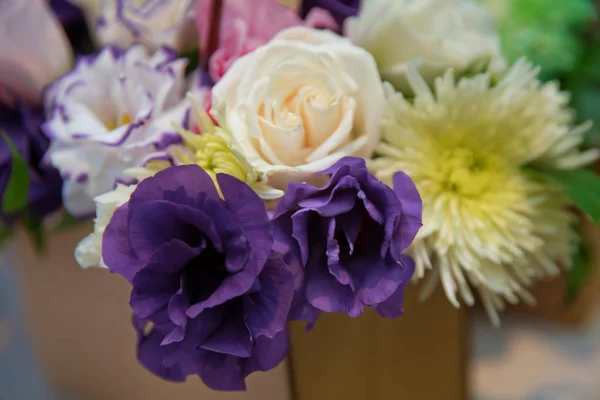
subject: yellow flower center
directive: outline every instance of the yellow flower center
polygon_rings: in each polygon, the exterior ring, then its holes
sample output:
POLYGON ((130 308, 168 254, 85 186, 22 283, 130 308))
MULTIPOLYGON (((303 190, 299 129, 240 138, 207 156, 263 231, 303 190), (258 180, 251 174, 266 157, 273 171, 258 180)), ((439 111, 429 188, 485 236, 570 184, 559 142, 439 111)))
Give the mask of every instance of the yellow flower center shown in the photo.
POLYGON ((231 175, 242 181, 247 182, 248 175, 244 166, 233 152, 226 141, 222 138, 213 133, 206 133, 199 135, 191 133, 184 138, 187 146, 193 155, 193 158, 183 152, 179 152, 176 156, 179 161, 186 164, 196 164, 201 167, 215 180, 217 174, 221 173, 231 175))
POLYGON ((122 126, 130 124, 132 120, 131 116, 126 112, 125 112, 121 114, 121 115, 114 119, 110 120, 105 123, 106 128, 110 131, 111 131, 122 126))
POLYGON ((460 148, 448 149, 441 152, 438 159, 437 168, 433 169, 434 179, 438 181, 441 189, 446 192, 456 193, 461 196, 473 198, 479 196, 487 191, 501 179, 501 175, 505 175, 506 170, 498 157, 469 149, 464 147, 460 148))

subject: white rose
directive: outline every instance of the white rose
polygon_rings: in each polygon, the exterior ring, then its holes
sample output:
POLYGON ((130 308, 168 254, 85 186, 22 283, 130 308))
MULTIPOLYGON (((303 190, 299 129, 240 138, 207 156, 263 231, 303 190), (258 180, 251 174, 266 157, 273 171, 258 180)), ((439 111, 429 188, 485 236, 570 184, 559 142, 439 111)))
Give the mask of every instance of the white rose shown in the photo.
POLYGON ((270 42, 236 61, 213 89, 214 102, 217 118, 227 125, 251 165, 269 176, 269 184, 285 191, 290 180, 304 180, 314 173, 329 167, 344 156, 368 157, 379 141, 384 96, 381 79, 372 55, 336 34, 300 27, 295 27, 283 31, 270 42))
POLYGON ((82 268, 97 267, 107 268, 102 259, 102 236, 116 209, 128 201, 131 195, 137 186, 133 185, 129 186, 118 184, 115 190, 109 192, 94 198, 97 208, 94 228, 94 232, 80 242, 75 251, 75 258, 82 268))
POLYGON ((347 34, 353 43, 366 49, 375 57, 383 79, 393 84, 397 89, 405 91, 410 90, 406 78, 406 72, 410 64, 416 65, 424 78, 430 83, 447 69, 452 68, 459 73, 465 70, 474 63, 489 59, 491 71, 499 71, 505 66, 500 51, 499 39, 491 13, 474 0, 364 0, 359 16, 348 19, 345 28, 347 34))

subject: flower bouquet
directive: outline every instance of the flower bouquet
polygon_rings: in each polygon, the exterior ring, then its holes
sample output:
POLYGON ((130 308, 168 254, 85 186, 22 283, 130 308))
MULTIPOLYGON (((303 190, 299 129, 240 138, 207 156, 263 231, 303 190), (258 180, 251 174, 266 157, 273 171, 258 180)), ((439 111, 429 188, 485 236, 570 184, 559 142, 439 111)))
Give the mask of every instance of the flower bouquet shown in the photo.
POLYGON ((9 36, 0 40, 2 119, 2 236, 8 238, 15 224, 24 223, 38 240, 66 219, 94 217, 94 231, 79 243, 74 255, 81 267, 100 267, 122 276, 131 286, 130 302, 140 364, 163 379, 181 381, 194 374, 215 390, 244 390, 247 375, 276 367, 289 352, 288 321, 304 321, 310 330, 323 313, 342 313, 356 318, 369 308, 384 319, 402 316, 404 292, 411 281, 425 280, 421 288, 424 300, 440 283, 452 305, 482 303, 495 325, 506 303, 535 302, 528 289, 536 282, 582 264, 577 208, 595 222, 600 222, 600 178, 586 168, 598 159, 600 152, 584 145, 591 123, 579 123, 557 81, 540 81, 540 68, 525 58, 507 59, 494 24, 492 9, 473 0, 322 0, 72 1, 70 10, 87 23, 89 36, 65 34, 55 13, 42 0, 6 1, 9 36), (45 43, 23 31, 28 17, 43 22, 45 43), (78 54, 71 66, 70 47, 78 54))

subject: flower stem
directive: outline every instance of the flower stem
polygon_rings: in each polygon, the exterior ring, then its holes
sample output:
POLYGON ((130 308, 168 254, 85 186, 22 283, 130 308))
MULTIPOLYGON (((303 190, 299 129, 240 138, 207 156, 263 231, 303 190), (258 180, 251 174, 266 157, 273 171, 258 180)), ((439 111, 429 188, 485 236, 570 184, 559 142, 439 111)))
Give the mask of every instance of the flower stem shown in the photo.
POLYGON ((203 57, 202 58, 202 65, 206 72, 208 68, 209 60, 213 53, 217 50, 219 43, 219 37, 224 1, 225 0, 213 0, 211 8, 210 23, 207 42, 203 57))

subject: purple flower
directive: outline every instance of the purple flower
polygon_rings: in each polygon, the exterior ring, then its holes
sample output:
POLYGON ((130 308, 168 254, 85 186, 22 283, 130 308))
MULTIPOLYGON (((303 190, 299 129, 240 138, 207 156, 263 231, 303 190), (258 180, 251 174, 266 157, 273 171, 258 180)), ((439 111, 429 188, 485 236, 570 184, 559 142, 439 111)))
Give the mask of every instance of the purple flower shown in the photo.
POLYGON ((313 8, 320 8, 329 11, 341 28, 342 27, 346 18, 357 15, 359 11, 359 7, 361 2, 360 0, 303 0, 301 11, 303 17, 305 18, 313 8))
POLYGON ((102 256, 108 268, 126 278, 133 285, 130 304, 134 312, 134 323, 139 335, 138 356, 141 363, 154 373, 166 379, 180 381, 190 374, 198 374, 209 387, 219 390, 245 390, 244 378, 253 371, 273 369, 285 356, 288 348, 286 321, 294 291, 291 270, 273 250, 272 229, 262 200, 244 183, 229 175, 219 174, 217 180, 223 196, 222 200, 209 175, 197 165, 185 165, 166 169, 140 183, 128 202, 116 211, 104 234, 102 256), (148 323, 154 324, 148 333, 148 323))
POLYGON ((405 173, 396 173, 393 190, 368 173, 364 159, 345 157, 320 174, 331 175, 330 183, 320 189, 307 184, 290 183, 286 193, 280 201, 273 216, 278 251, 282 252, 296 273, 297 289, 290 317, 314 323, 321 312, 342 312, 356 318, 368 306, 384 317, 394 318, 402 314, 403 293, 414 272, 414 262, 409 256, 402 253, 412 242, 421 226, 422 201, 413 181, 405 173))
POLYGON ((83 14, 79 8, 67 0, 50 0, 50 6, 61 23, 67 28, 72 25, 77 24, 84 22, 84 18, 83 14))
MULTIPOLYGON (((21 156, 29 166, 29 177, 30 183, 28 197, 28 207, 34 217, 41 218, 59 208, 61 204, 61 191, 62 183, 58 171, 41 162, 43 156, 49 145, 48 141, 41 132, 40 127, 42 120, 42 115, 24 106, 15 109, 11 109, 0 107, 0 132, 5 132, 15 145, 21 156)), ((2 198, 10 177, 12 160, 11 152, 6 141, 0 138, 0 198, 2 198)))

